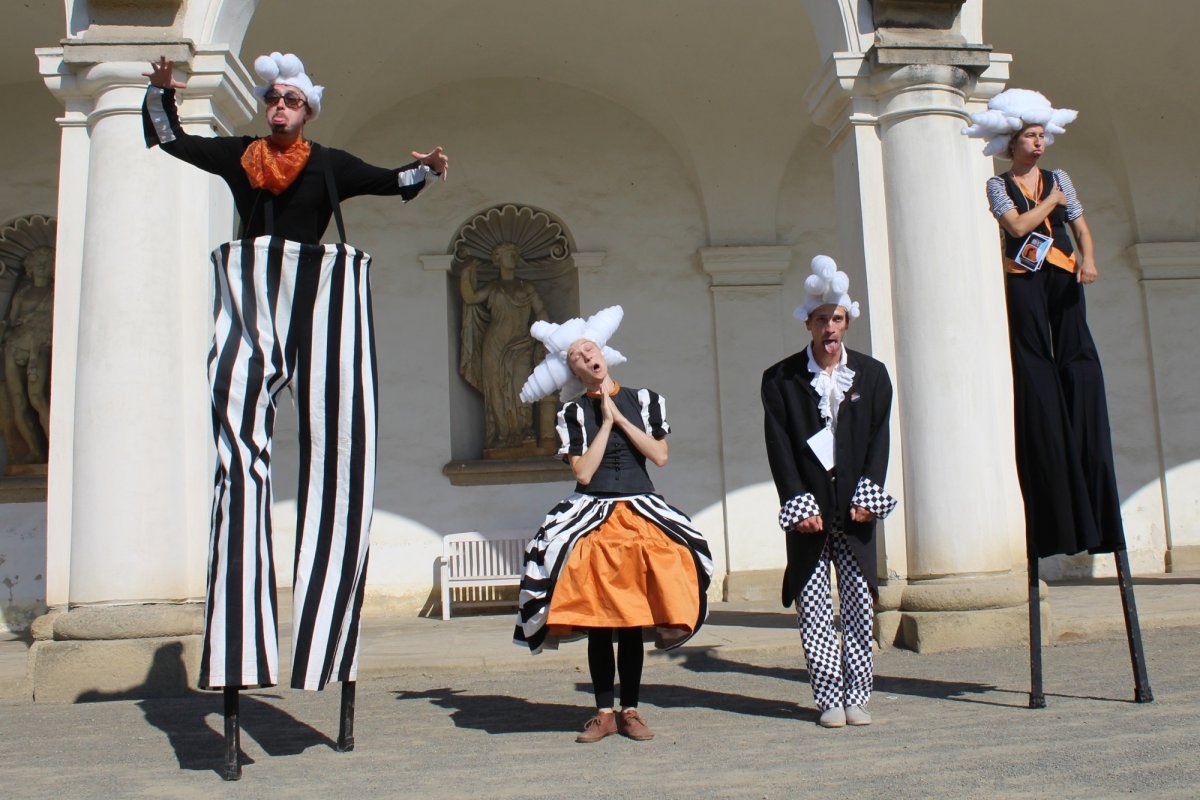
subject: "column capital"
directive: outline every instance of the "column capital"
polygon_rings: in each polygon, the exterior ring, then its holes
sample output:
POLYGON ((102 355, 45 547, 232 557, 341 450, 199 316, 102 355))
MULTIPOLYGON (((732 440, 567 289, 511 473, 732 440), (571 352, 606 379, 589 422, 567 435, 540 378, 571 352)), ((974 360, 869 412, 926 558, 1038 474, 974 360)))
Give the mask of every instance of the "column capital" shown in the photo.
POLYGON ((791 264, 792 250, 791 246, 720 246, 700 248, 698 252, 703 270, 710 276, 710 285, 714 287, 733 286, 765 286, 782 284, 782 276, 791 264))
POLYGON ((960 101, 911 104, 912 90, 918 88, 950 91, 965 101, 986 100, 1005 88, 1009 75, 1010 54, 991 52, 990 48, 981 51, 986 57, 986 66, 951 63, 961 55, 965 61, 973 46, 949 46, 911 47, 907 45, 876 45, 866 53, 835 52, 805 91, 806 101, 815 122, 831 131, 836 140, 848 125, 877 125, 890 114, 948 113, 966 119, 966 113, 960 101), (899 101, 904 110, 896 108, 897 97, 906 93, 910 96, 899 101))
POLYGON ((90 125, 100 117, 115 113, 140 113, 142 93, 148 82, 145 76, 151 61, 163 56, 175 62, 188 86, 179 93, 181 123, 210 125, 218 134, 228 134, 253 118, 255 111, 254 84, 247 70, 226 46, 197 46, 187 40, 155 42, 65 42, 62 46, 36 49, 40 73, 47 87, 66 107, 69 115, 85 115, 90 125), (117 95, 113 90, 128 90, 117 95))

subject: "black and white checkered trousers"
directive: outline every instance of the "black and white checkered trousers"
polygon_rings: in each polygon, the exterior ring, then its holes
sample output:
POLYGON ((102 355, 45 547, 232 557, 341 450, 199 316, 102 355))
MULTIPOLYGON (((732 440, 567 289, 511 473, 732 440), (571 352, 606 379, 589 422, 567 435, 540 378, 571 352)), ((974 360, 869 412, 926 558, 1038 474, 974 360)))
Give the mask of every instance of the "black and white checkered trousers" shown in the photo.
POLYGON ((829 534, 814 571, 797 598, 798 624, 805 653, 806 663, 816 704, 821 711, 831 708, 866 703, 870 698, 873 682, 872 650, 873 620, 873 602, 869 587, 844 533, 836 531, 829 534), (831 565, 836 569, 839 592, 842 633, 840 642, 833 623, 831 587, 831 565))

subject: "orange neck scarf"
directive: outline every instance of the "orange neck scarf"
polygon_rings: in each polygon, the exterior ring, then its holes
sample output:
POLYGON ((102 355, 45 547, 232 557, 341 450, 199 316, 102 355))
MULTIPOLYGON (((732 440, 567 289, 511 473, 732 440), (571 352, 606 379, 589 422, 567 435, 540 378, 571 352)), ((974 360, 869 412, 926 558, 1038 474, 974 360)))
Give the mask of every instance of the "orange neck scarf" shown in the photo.
POLYGON ((265 188, 277 196, 289 187, 307 164, 311 151, 311 144, 302 138, 285 148, 278 148, 269 137, 254 140, 244 151, 240 162, 252 186, 257 189, 265 188))

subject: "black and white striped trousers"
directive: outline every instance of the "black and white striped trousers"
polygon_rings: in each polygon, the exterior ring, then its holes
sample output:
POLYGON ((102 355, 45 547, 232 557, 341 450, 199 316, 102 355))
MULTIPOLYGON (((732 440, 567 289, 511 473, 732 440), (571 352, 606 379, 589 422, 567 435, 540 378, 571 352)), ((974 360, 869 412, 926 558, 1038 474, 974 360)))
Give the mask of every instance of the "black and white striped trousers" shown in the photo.
POLYGON ((214 341, 208 360, 217 456, 204 641, 199 683, 204 688, 275 685, 278 681, 277 601, 271 535, 271 452, 278 394, 292 382, 299 412, 300 468, 293 601, 292 687, 319 690, 331 679, 346 681, 356 679, 360 615, 364 589, 375 480, 377 429, 377 382, 368 271, 370 256, 347 245, 313 245, 268 236, 226 243, 212 252, 216 283, 214 341))

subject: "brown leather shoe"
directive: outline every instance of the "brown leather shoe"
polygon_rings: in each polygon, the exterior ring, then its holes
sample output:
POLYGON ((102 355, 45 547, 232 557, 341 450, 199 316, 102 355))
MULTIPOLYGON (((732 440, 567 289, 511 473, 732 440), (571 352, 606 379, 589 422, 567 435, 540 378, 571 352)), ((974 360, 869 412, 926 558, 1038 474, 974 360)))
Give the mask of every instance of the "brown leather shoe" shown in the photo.
POLYGON ((617 721, 617 727, 622 735, 637 741, 646 741, 653 738, 654 734, 648 727, 636 708, 628 708, 621 711, 617 721))
POLYGON ((588 720, 585 724, 584 729, 576 738, 577 743, 593 743, 616 733, 618 728, 615 713, 597 713, 597 715, 588 720))

